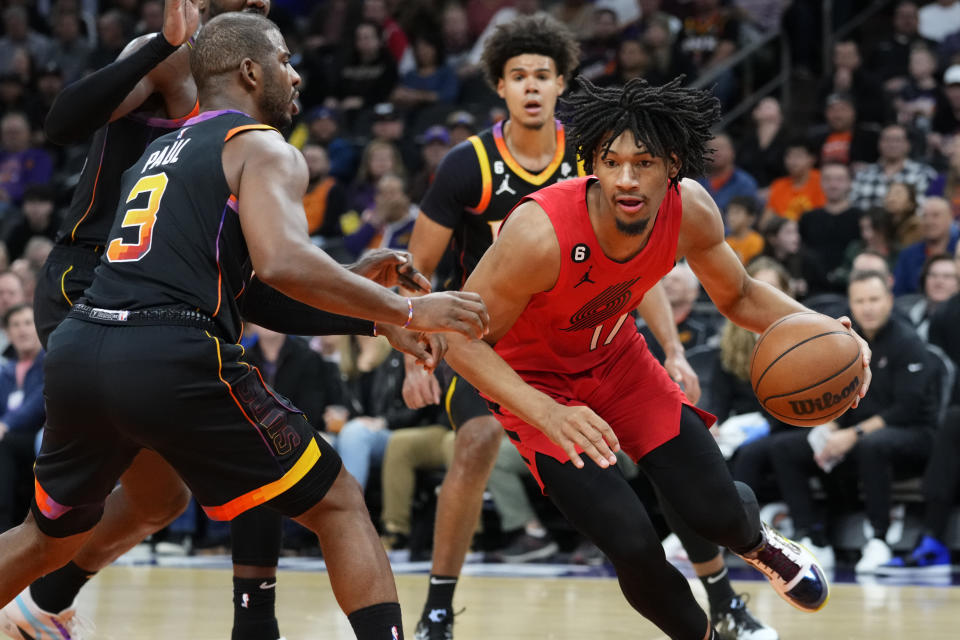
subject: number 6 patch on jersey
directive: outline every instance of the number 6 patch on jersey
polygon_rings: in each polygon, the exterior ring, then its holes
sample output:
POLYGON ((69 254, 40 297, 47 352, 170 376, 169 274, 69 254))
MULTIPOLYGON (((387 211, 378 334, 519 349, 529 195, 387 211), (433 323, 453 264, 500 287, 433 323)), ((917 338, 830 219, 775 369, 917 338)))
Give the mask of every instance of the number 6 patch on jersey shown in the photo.
POLYGON ((168 183, 168 179, 166 173, 159 173, 140 178, 131 190, 125 201, 128 205, 142 194, 150 193, 145 208, 131 208, 126 211, 121 222, 121 229, 137 227, 137 241, 133 243, 126 243, 119 237, 113 239, 109 242, 105 255, 110 262, 134 262, 143 258, 150 250, 152 243, 152 234, 160 204, 168 183))

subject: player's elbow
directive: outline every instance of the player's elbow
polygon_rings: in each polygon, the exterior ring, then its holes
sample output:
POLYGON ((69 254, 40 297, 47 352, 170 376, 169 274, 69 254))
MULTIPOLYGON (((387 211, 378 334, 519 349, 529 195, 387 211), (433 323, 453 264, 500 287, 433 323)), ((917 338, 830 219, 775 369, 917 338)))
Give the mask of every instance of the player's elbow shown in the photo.
POLYGON ((75 130, 52 108, 44 123, 44 133, 47 140, 61 146, 75 143, 74 136, 75 130))
POLYGON ((275 289, 282 291, 288 290, 291 285, 297 281, 301 269, 282 252, 274 252, 255 261, 253 265, 257 278, 264 283, 275 289))

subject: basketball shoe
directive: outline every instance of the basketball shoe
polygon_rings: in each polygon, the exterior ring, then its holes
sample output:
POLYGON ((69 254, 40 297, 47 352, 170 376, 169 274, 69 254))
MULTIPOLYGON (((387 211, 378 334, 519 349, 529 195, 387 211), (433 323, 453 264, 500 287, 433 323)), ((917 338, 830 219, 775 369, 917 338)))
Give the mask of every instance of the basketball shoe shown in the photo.
POLYGON ((9 637, 18 640, 81 640, 92 638, 94 630, 93 624, 78 615, 75 608, 69 608, 57 614, 47 612, 39 608, 33 600, 28 587, 0 611, 0 630, 9 637))
POLYGON ((754 617, 747 608, 748 595, 744 594, 732 596, 722 607, 715 610, 711 608, 710 620, 712 626, 721 640, 778 640, 778 633, 770 627, 765 625, 754 617))
POLYGON ((829 588, 827 580, 815 557, 803 547, 783 536, 765 523, 761 523, 762 542, 755 548, 739 557, 765 575, 776 592, 791 605, 801 610, 811 612, 817 611, 825 605, 829 595, 829 588))
POLYGON ((415 631, 414 640, 453 640, 453 621, 454 615, 452 610, 448 609, 431 609, 424 611, 422 616, 417 625, 415 631))
POLYGON ((862 549, 862 554, 860 559, 855 566, 855 572, 858 574, 873 574, 881 566, 891 561, 893 557, 892 551, 885 541, 878 538, 870 538, 862 549))
POLYGON ((877 567, 876 574, 883 576, 916 575, 916 576, 941 575, 949 576, 952 572, 950 550, 940 541, 930 536, 924 536, 916 548, 906 556, 893 558, 888 562, 877 567))

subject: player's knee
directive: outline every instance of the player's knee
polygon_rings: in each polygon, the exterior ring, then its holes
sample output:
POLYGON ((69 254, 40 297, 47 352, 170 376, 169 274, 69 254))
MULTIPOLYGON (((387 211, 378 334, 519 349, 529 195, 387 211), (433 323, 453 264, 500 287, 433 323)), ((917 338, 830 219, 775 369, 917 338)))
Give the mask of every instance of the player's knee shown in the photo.
POLYGON ((342 467, 340 472, 332 485, 318 505, 321 510, 328 513, 335 511, 366 511, 363 490, 355 478, 342 467))
POLYGON ((499 452, 500 443, 502 438, 502 428, 494 418, 485 416, 468 421, 457 432, 455 443, 455 455, 464 462, 478 466, 487 467, 493 464, 499 452))
POLYGON ((56 537, 42 533, 31 513, 24 522, 16 528, 28 543, 22 548, 21 558, 33 560, 40 565, 37 570, 41 576, 60 568, 72 559, 80 549, 85 541, 89 537, 90 531, 63 537, 56 537))
POLYGON ((168 492, 154 500, 148 505, 141 505, 140 519, 144 527, 152 532, 157 531, 167 526, 171 523, 185 511, 191 498, 191 493, 183 483, 176 483, 168 492))
POLYGON ((662 562, 665 562, 665 557, 661 559, 663 551, 660 541, 653 536, 636 535, 635 530, 611 530, 595 543, 610 559, 616 566, 630 566, 639 569, 643 568, 651 572, 662 562))

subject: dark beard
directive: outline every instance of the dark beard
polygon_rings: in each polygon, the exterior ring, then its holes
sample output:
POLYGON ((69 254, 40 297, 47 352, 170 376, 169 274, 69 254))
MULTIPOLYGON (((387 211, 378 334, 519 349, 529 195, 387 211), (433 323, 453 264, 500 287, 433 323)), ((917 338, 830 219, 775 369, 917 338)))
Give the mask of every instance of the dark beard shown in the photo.
POLYGON ((638 236, 644 233, 649 222, 649 218, 645 218, 634 222, 627 223, 615 218, 616 227, 622 234, 630 236, 638 236))
POLYGON ((290 125, 292 121, 292 116, 290 112, 290 95, 287 88, 283 87, 272 77, 267 77, 265 89, 260 105, 261 111, 267 118, 267 124, 281 130, 290 125))

